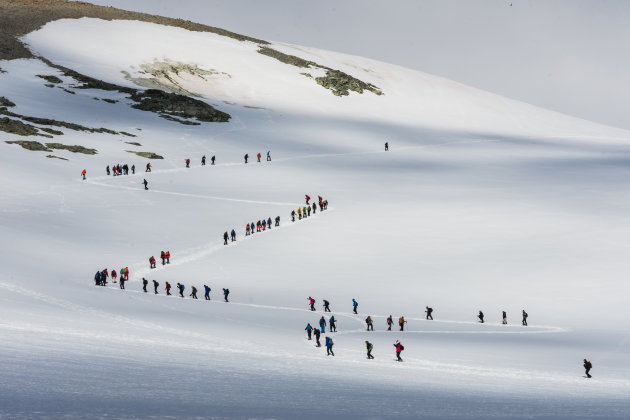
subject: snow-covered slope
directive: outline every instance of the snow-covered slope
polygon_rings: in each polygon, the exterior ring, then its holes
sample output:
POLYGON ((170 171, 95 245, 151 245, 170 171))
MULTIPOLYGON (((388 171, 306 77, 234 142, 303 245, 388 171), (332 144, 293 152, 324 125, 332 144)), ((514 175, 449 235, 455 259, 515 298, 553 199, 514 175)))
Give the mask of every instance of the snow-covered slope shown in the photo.
POLYGON ((81 74, 126 87, 155 86, 192 94, 232 116, 229 122, 183 125, 131 107, 128 95, 117 90, 79 89, 71 77, 37 59, 0 61, 0 94, 17 104, 10 112, 135 134, 92 133, 61 128, 53 140, 2 133, 2 140, 37 140, 98 149, 96 155, 25 150, 14 144, 0 143, 1 204, 0 293, 0 417, 19 417, 406 418, 627 418, 630 404, 627 280, 630 133, 525 105, 433 76, 368 59, 278 43, 267 47, 318 64, 300 68, 257 52, 259 44, 147 23, 81 19, 56 21, 24 38, 34 53, 81 74), (323 299, 329 300, 337 322, 334 358, 305 338, 304 326, 319 323, 323 299), (328 67, 382 90, 338 97, 315 81, 328 67), (93 286, 94 272, 130 267, 131 277, 126 290, 93 286), (292 224, 289 213, 303 203, 304 194, 329 199, 331 208, 292 224), (245 237, 244 223, 281 215, 281 226, 245 237), (136 175, 106 177, 106 165, 135 163, 136 175), (148 257, 170 249, 172 263, 149 270, 148 257), (147 161, 125 150, 156 152, 166 159, 152 160, 153 172, 143 172, 147 161), (186 284, 185 299, 164 295, 164 282, 186 284), (407 331, 386 331, 385 317, 407 317, 407 331), (142 292, 141 277, 160 282, 159 295, 142 292), (587 356, 595 366, 592 380, 584 379, 580 361, 587 356), (403 341, 405 363, 395 362, 393 341, 403 341), (234 227, 238 240, 224 247, 221 235, 234 227), (376 360, 365 360, 365 339, 374 343, 376 360), (217 165, 200 166, 201 155, 217 156, 217 165), (375 319, 375 332, 364 332, 367 314, 375 319), (54 75, 62 80, 51 87, 39 75, 54 75), (435 308, 434 321, 424 320, 425 305, 435 308), (529 311, 529 327, 519 325, 522 309, 529 311), (203 284, 212 286, 211 302, 203 300, 203 284), (230 303, 222 303, 221 288, 231 289, 230 303), (317 299, 315 314, 307 309, 307 296, 317 299), (188 295, 193 284, 201 291, 196 302, 188 295), (359 315, 352 314, 351 298, 359 300, 359 315), (502 310, 508 311, 508 326, 499 324, 502 310), (486 313, 486 324, 476 323, 479 309, 486 313), (69 161, 42 158, 50 152, 69 161))

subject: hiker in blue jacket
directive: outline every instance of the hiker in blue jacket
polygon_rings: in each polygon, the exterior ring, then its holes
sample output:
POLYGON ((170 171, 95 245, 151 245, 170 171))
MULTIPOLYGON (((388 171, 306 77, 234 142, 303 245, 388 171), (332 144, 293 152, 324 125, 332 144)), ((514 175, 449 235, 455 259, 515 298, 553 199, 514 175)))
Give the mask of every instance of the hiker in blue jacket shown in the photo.
POLYGON ((335 315, 332 315, 329 320, 329 328, 330 332, 336 332, 336 320, 334 316, 335 315))
POLYGON ((232 229, 231 234, 231 241, 236 241, 236 233, 234 229, 232 229))
POLYGON ((270 216, 267 221, 267 226, 270 230, 272 227, 272 220, 270 216))
POLYGON ((184 298, 183 292, 185 288, 185 286, 183 284, 177 283, 177 287, 179 291, 180 295, 180 297, 184 298))
POLYGON ((352 299, 353 305, 353 310, 354 314, 355 314, 359 313, 357 311, 358 303, 355 299, 355 298, 352 299))
POLYGON ((325 328, 326 322, 323 316, 322 316, 319 321, 319 323, 321 330, 322 333, 325 333, 325 328))
POLYGON ((328 337, 326 337, 326 343, 327 351, 327 355, 331 355, 334 356, 333 347, 334 344, 332 339, 328 337))
POLYGON ((309 340, 311 340, 312 330, 313 329, 310 323, 308 323, 305 329, 307 331, 308 339, 309 340))
POLYGON ((229 293, 230 293, 229 289, 225 288, 223 288, 224 296, 224 298, 225 302, 229 302, 228 297, 229 293))
POLYGON ((204 298, 205 296, 205 300, 210 300, 210 298, 209 294, 211 290, 212 289, 208 286, 204 284, 205 293, 204 298))
POLYGON ((101 272, 99 271, 97 271, 94 278, 96 287, 101 285, 101 272))

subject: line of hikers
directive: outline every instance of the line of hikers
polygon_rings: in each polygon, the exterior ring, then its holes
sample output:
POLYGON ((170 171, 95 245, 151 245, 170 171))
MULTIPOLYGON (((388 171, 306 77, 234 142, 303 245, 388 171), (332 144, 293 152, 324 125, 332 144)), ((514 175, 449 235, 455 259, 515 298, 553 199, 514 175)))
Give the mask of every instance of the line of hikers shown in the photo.
MULTIPOLYGON (((170 264, 170 251, 161 251, 160 256, 160 257, 162 261, 162 265, 169 264, 170 264)), ((156 261, 153 255, 149 258, 150 268, 152 269, 156 268, 156 261)))
MULTIPOLYGON (((185 285, 178 282, 176 285, 180 297, 184 298, 185 285)), ((211 300, 210 295, 211 289, 208 285, 204 284, 204 296, 205 300, 211 300)), ((188 295, 194 299, 198 299, 197 294, 198 290, 195 286, 191 286, 191 293, 188 295)), ((170 283, 167 280, 165 283, 165 291, 167 296, 171 296, 170 291, 172 287, 170 283)), ((231 291, 227 288, 223 288, 223 294, 225 302, 229 302, 228 297, 231 291)), ((158 289, 160 284, 156 280, 152 280, 154 290, 154 294, 159 294, 158 289)), ((147 293, 148 280, 144 277, 142 278, 143 288, 143 292, 147 293)))
POLYGON ((258 220, 255 225, 254 222, 246 223, 245 231, 245 235, 248 236, 254 233, 254 232, 258 232, 265 231, 267 228, 271 230, 272 226, 279 227, 280 225, 280 216, 276 216, 274 220, 275 224, 274 225, 270 216, 266 219, 258 220))
MULTIPOLYGON (((317 210, 317 203, 309 204, 310 198, 307 194, 306 197, 306 206, 300 207, 296 210, 292 210, 291 215, 291 219, 293 223, 296 219, 296 215, 298 218, 298 220, 311 216, 311 211, 314 215, 317 210)), ((320 211, 327 210, 328 200, 323 200, 321 196, 318 196, 319 200, 319 205, 320 211)))
POLYGON ((120 164, 114 164, 116 165, 112 165, 111 170, 109 164, 106 168, 106 174, 108 175, 112 174, 114 176, 125 175, 129 175, 129 170, 131 169, 132 174, 135 174, 135 164, 133 164, 130 168, 127 163, 121 166, 120 164))
MULTIPOLYGON (((115 270, 112 270, 110 275, 107 268, 106 268, 101 271, 97 271, 94 277, 95 285, 98 286, 106 286, 108 282, 106 280, 111 277, 112 283, 117 283, 118 275, 115 270)), ((120 276, 119 283, 121 289, 125 289, 124 283, 129 280, 129 271, 128 267, 120 268, 120 276)))
MULTIPOLYGON (((246 164, 248 163, 249 155, 247 152, 244 156, 244 163, 246 164)), ((257 159, 257 163, 258 161, 260 164, 262 156, 260 152, 256 154, 257 159)), ((266 161, 271 161, 270 151, 267 151, 266 156, 266 161)))
MULTIPOLYGON (((527 320, 528 316, 528 314, 523 308, 522 313, 522 326, 528 326, 527 320)), ((506 311, 502 311, 502 323, 503 325, 507 325, 507 315, 506 311)), ((478 317, 480 323, 484 323, 484 313, 480 310, 477 317, 478 317)))

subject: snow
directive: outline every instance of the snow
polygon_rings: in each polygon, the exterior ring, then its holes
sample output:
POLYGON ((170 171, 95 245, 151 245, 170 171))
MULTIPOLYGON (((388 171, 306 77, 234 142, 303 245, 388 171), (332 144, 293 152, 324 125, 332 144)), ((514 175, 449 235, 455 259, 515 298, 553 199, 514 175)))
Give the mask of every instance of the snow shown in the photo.
MULTIPOLYGON (((0 418, 176 417, 243 418, 627 418, 630 411, 628 286, 629 182, 630 133, 546 111, 436 77, 368 59, 278 43, 271 47, 346 72, 383 89, 383 97, 367 92, 338 98, 300 73, 306 71, 256 53, 256 45, 219 36, 146 23, 81 19, 56 21, 24 37, 31 49, 54 62, 105 81, 134 86, 122 71, 135 75, 142 64, 170 60, 230 74, 208 80, 182 75, 174 80, 233 117, 230 122, 187 127, 129 107, 121 93, 75 89, 76 95, 45 86, 37 74, 60 74, 37 60, 1 61, 0 94, 18 103, 13 112, 135 133, 137 138, 67 131, 53 141, 99 149, 96 156, 54 151, 70 162, 42 158, 45 154, 0 142, 1 207, 0 340, 0 418), (334 359, 305 339, 304 326, 318 324, 324 299, 328 299, 338 323, 334 359), (92 285, 96 269, 128 267, 132 276, 126 290, 92 285), (291 224, 289 214, 307 194, 330 200, 329 210, 291 224), (281 215, 281 227, 244 237, 244 223, 281 215), (106 164, 136 163, 136 175, 105 177, 106 164), (166 157, 152 162, 154 172, 144 173, 145 160, 124 150, 153 151, 166 157), (172 264, 149 270, 148 257, 170 249, 172 264), (186 299, 164 296, 164 282, 186 284, 186 299), (406 317, 409 331, 385 331, 386 316, 406 317), (141 277, 160 281, 160 295, 141 293, 141 277), (404 363, 396 363, 392 343, 399 338, 405 346, 404 363), (586 357, 594 362, 593 379, 585 380, 580 362, 586 357), (224 247, 222 233, 235 227, 238 241, 224 247), (202 155, 217 155, 217 166, 199 166, 202 155), (374 343, 375 360, 366 361, 364 340, 374 343), (203 283, 212 286, 212 302, 203 301, 203 283), (375 318, 375 332, 365 332, 365 316, 375 318), (529 312, 529 327, 519 325, 522 308, 529 312), (434 307, 434 321, 423 320, 426 305, 434 307), (229 287, 231 303, 222 303, 222 287, 229 287), (317 313, 308 310, 308 295, 316 298, 317 313), (359 301, 359 316, 351 314, 351 298, 359 301), (192 284, 200 290, 197 302, 188 296, 192 284), (509 326, 500 325, 501 310, 508 311, 509 326), (485 312, 486 324, 475 322, 479 309, 485 312), (92 98, 122 99, 114 105, 92 98), (81 169, 87 168, 88 181, 80 181, 81 169), (266 151, 271 150, 272 162, 263 162, 266 151)), ((2 141, 19 137, 3 134, 2 141)))

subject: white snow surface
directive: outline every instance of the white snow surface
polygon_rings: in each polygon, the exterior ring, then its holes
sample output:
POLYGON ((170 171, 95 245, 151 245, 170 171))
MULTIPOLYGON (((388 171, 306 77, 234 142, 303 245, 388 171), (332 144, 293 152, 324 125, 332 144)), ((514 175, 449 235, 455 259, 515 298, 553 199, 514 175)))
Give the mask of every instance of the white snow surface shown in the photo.
POLYGON ((0 418, 400 418, 630 418, 630 347, 628 291, 630 216, 630 133, 547 111, 436 77, 374 60, 279 43, 270 47, 340 70, 381 88, 384 96, 366 92, 339 98, 300 73, 323 74, 322 70, 293 67, 256 52, 258 45, 211 34, 139 22, 82 19, 55 21, 23 38, 34 52, 54 62, 108 82, 134 86, 122 72, 141 78, 140 65, 169 60, 219 72, 204 79, 184 74, 172 76, 181 86, 233 117, 229 122, 182 125, 130 107, 123 93, 72 88, 73 81, 36 59, 0 61, 0 94, 17 103, 12 112, 134 133, 137 137, 68 131, 54 139, 27 138, 97 148, 94 157, 55 149, 66 161, 43 158, 50 152, 32 152, 4 142, 23 138, 2 132, 0 147, 0 235, 0 302, 0 418), (329 300, 339 328, 334 337, 334 358, 305 338, 305 325, 318 325, 324 299, 329 300), (303 203, 304 194, 329 199, 330 209, 292 224, 288 213, 303 203), (126 289, 93 286, 94 272, 128 267, 132 273, 126 289), (281 215, 281 226, 245 238, 244 223, 281 215), (136 175, 106 177, 105 166, 116 163, 136 164, 136 175), (75 94, 47 87, 38 74, 57 74, 75 94), (164 156, 145 174, 146 160, 124 150, 152 151, 164 156), (164 282, 186 284, 186 297, 164 296, 164 282), (385 317, 407 318, 408 331, 386 331, 385 317), (160 282, 159 295, 141 292, 141 277, 160 282), (223 246, 222 232, 235 228, 238 241, 223 246), (403 364, 395 361, 393 342, 404 343, 403 364), (584 378, 583 358, 593 360, 593 379, 584 378), (365 360, 365 339, 373 342, 375 360, 365 360), (159 264, 160 249, 172 252, 171 265, 159 264), (199 165, 203 154, 217 157, 217 165, 199 165), (375 318, 375 332, 365 332, 365 316, 375 318), (426 305, 434 307, 434 322, 423 319, 426 305), (521 309, 529 311, 529 327, 520 326, 521 309), (203 284, 212 286, 211 302, 203 300, 203 284), (315 297, 317 312, 308 311, 307 296, 315 297), (231 289, 230 303, 221 302, 223 287, 231 289), (192 285, 199 289, 199 301, 188 297, 192 285), (486 324, 475 322, 478 310, 485 311, 486 324), (159 260, 157 269, 148 269, 151 254, 159 260), (508 312, 508 326, 499 323, 502 309, 508 312), (359 315, 352 314, 352 297, 359 301, 359 315), (93 98, 120 100, 113 104, 93 98), (268 149, 273 161, 263 161, 268 149))

